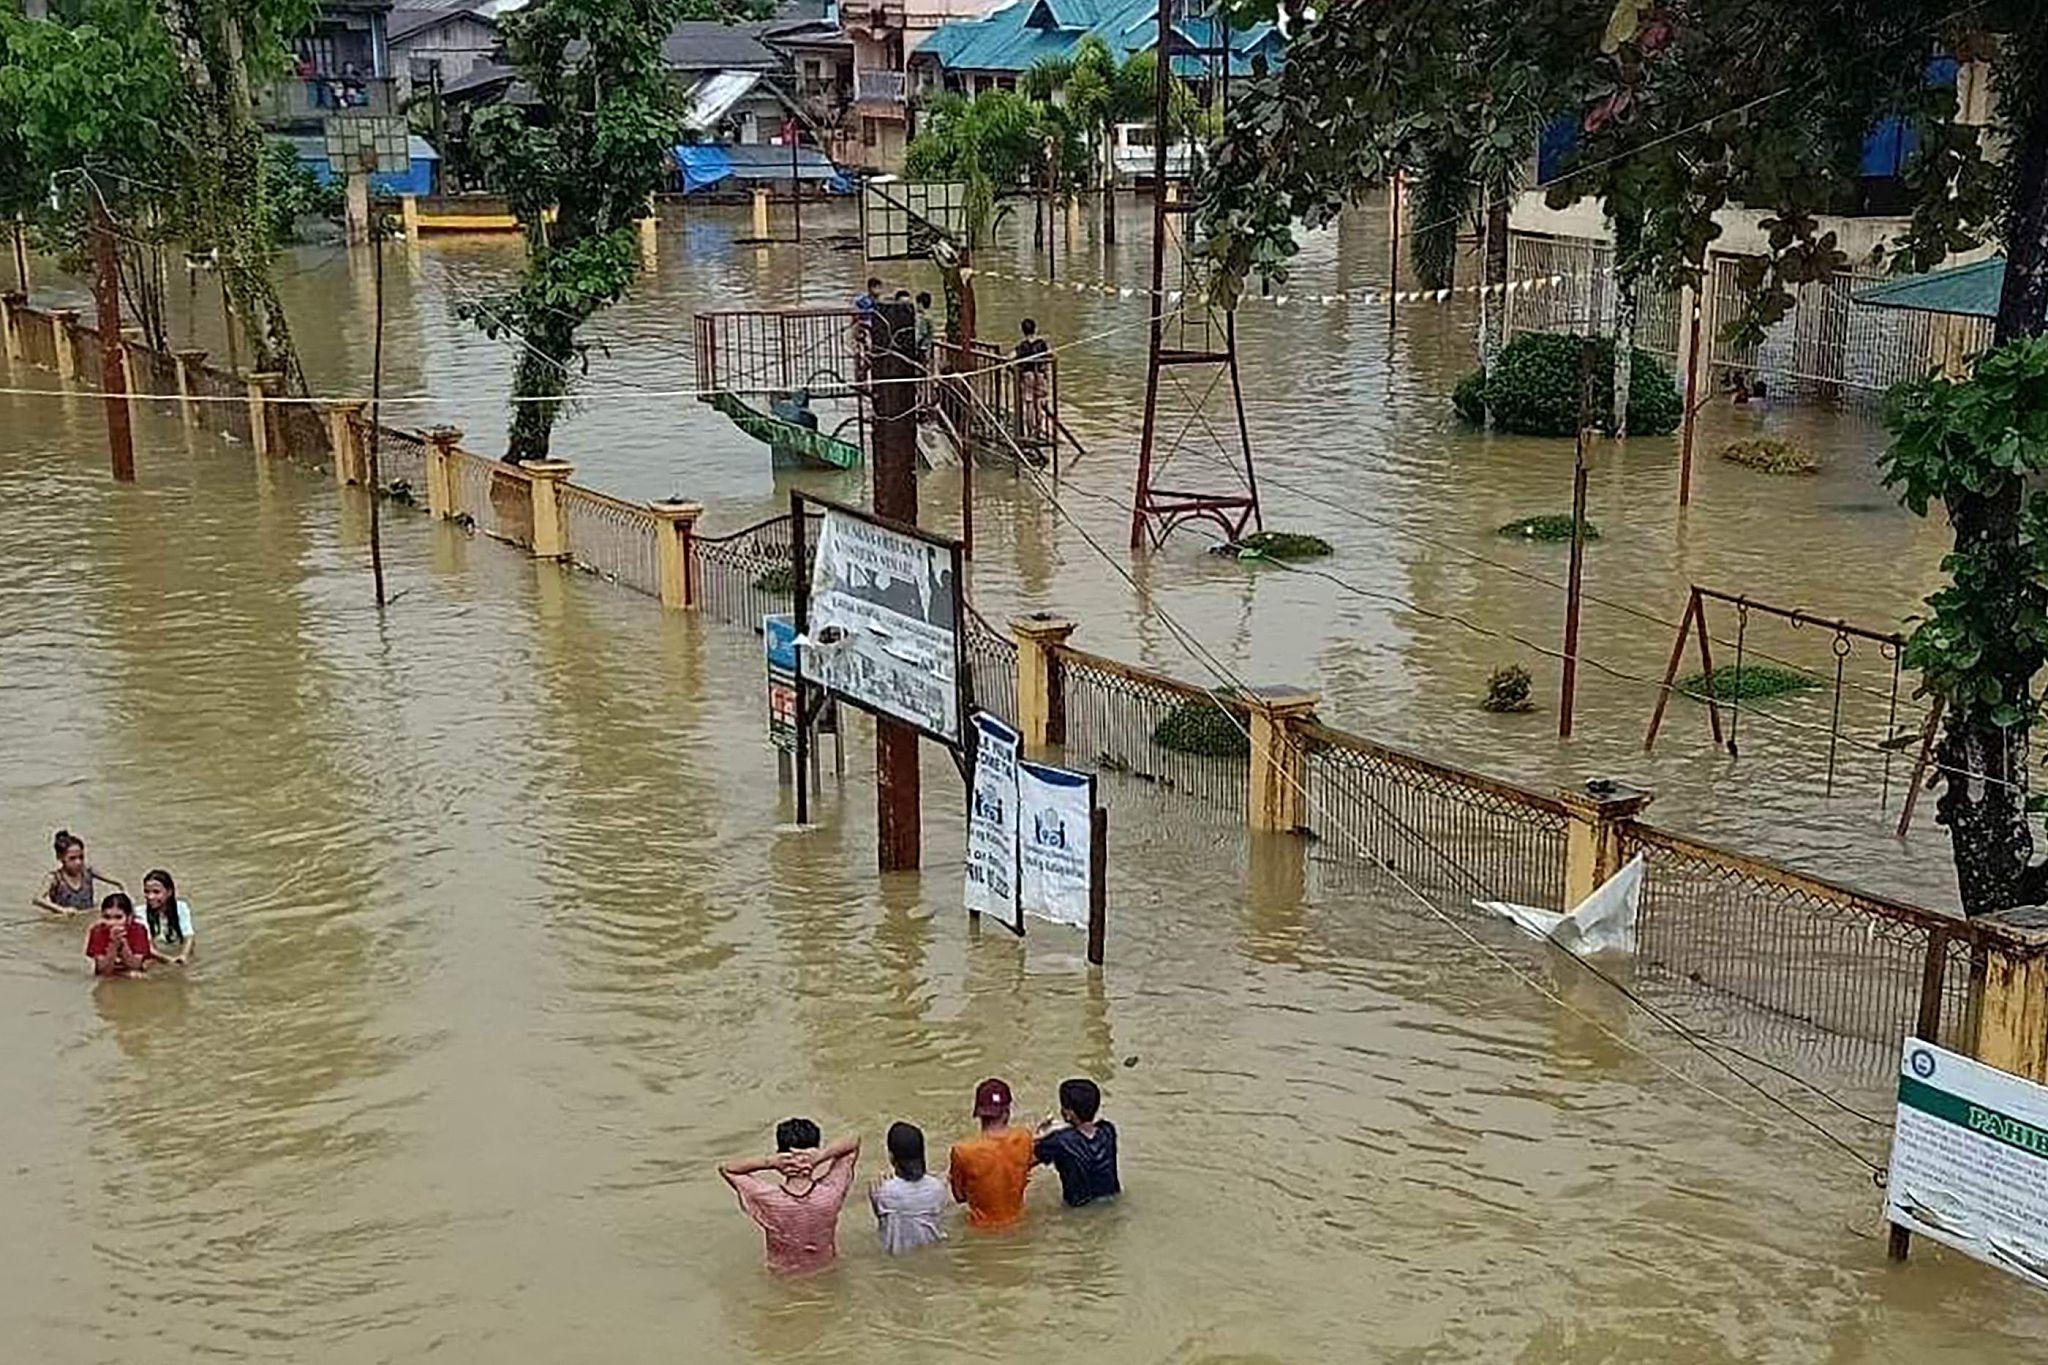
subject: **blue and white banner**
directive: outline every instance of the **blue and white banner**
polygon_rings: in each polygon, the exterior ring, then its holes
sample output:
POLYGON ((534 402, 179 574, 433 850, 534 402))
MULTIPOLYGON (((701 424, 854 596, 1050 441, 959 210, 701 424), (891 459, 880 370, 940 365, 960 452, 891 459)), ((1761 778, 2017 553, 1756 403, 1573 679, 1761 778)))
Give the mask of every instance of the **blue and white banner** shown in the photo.
POLYGON ((1021 737, 1017 731, 986 712, 976 712, 972 719, 977 735, 966 846, 964 903, 969 910, 994 916, 1021 934, 1022 924, 1018 898, 1018 756, 1021 737))
POLYGON ((1090 919, 1092 780, 1088 775, 1029 762, 1017 764, 1020 911, 1056 923, 1085 929, 1090 919))

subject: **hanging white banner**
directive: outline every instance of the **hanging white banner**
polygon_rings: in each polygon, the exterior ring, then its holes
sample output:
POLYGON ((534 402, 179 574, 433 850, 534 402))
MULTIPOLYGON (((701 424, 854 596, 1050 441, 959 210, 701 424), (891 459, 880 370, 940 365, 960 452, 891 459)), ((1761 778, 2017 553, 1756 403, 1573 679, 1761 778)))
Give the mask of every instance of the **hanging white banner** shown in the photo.
POLYGON ((1023 930, 1018 895, 1018 753, 1021 735, 1002 721, 978 710, 972 717, 977 736, 966 846, 964 904, 968 910, 996 917, 1020 934, 1023 930))
POLYGON ((1028 762, 1017 763, 1020 909, 1024 912, 1059 924, 1085 928, 1089 920, 1093 783, 1087 775, 1028 762))

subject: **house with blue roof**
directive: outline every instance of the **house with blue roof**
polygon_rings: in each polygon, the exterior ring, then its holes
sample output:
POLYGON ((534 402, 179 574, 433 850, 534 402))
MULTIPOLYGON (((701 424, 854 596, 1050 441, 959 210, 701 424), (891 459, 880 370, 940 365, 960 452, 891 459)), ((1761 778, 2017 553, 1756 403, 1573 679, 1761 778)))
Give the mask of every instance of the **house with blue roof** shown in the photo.
MULTIPOLYGON (((1085 37, 1098 37, 1119 61, 1154 47, 1158 36, 1158 0, 1018 0, 981 18, 942 24, 908 56, 913 88, 924 95, 943 90, 972 95, 988 89, 1013 89, 1019 77, 1044 57, 1071 57, 1085 37)), ((1262 24, 1230 32, 1232 75, 1251 75, 1256 61, 1279 65, 1285 41, 1274 25, 1262 24)), ((1220 26, 1214 18, 1186 16, 1176 22, 1175 32, 1190 47, 1220 46, 1220 26)), ((1190 77, 1202 67, 1199 58, 1181 59, 1190 77)))

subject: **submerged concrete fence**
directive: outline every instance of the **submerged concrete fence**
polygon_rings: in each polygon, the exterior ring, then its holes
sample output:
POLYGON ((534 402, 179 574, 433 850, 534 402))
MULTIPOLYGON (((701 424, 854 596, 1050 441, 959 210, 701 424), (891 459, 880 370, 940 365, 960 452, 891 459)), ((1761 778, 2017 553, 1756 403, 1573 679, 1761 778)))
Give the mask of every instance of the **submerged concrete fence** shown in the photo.
MULTIPOLYGON (((1646 858, 1637 967, 1724 1017, 1732 1000, 1804 1049, 1824 1051, 1881 1078, 1897 1065, 1897 1046, 1909 1033, 1969 1052, 2006 1070, 2048 1082, 2048 917, 2032 910, 1968 920, 1872 894, 1654 826, 1643 819, 1651 794, 1606 783, 1547 794, 1430 759, 1322 723, 1315 692, 1293 687, 1202 687, 1075 647, 1076 621, 1048 614, 1017 617, 1000 630, 969 609, 965 679, 976 704, 1015 724, 1030 751, 1131 781, 1103 784, 1110 803, 1138 794, 1197 803, 1334 877, 1408 888, 1453 915, 1486 898, 1569 908, 1639 853, 1646 858)), ((537 560, 558 561, 616 582, 669 607, 756 631, 764 614, 790 607, 792 530, 787 514, 713 537, 698 529, 705 509, 695 502, 633 503, 575 483, 569 462, 508 463, 467 452, 455 427, 418 431, 379 427, 377 494, 506 543, 537 560)), ((132 403, 156 403, 188 425, 246 444, 258 458, 316 463, 342 487, 369 487, 371 430, 364 404, 290 398, 277 375, 238 376, 208 364, 202 351, 155 352, 130 343, 132 403)), ((20 295, 0 295, 0 344, 15 375, 32 366, 83 392, 93 370, 77 360, 99 340, 72 312, 34 310, 20 295)))

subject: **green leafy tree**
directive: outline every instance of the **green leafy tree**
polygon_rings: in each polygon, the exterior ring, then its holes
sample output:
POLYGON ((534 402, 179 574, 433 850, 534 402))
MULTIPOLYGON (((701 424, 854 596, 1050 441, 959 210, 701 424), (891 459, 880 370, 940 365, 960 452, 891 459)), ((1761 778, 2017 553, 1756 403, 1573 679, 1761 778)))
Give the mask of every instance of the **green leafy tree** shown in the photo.
POLYGON ((527 262, 518 289, 465 310, 489 336, 516 336, 522 344, 515 376, 507 458, 515 462, 547 458, 552 430, 574 375, 587 367, 577 333, 591 317, 623 296, 639 270, 633 225, 648 213, 651 197, 666 184, 681 125, 677 97, 661 59, 662 41, 689 6, 682 0, 548 0, 508 14, 501 21, 510 54, 537 101, 531 110, 507 104, 486 110, 475 119, 471 143, 490 183, 507 197, 526 234, 527 262))
POLYGON ((164 334, 162 298, 151 263, 165 236, 156 186, 177 146, 165 126, 180 94, 179 74, 145 0, 80 0, 44 21, 0 13, 0 213, 30 220, 42 241, 70 270, 89 270, 85 223, 97 202, 122 226, 119 260, 128 310, 160 345, 164 334))
POLYGON ((272 279, 277 212, 270 200, 281 188, 275 176, 265 175, 265 139, 254 118, 254 90, 287 70, 288 39, 308 23, 317 9, 314 0, 154 0, 152 7, 181 77, 180 95, 165 116, 166 131, 176 142, 166 213, 191 250, 213 253, 222 284, 241 324, 256 368, 284 374, 295 389, 305 392, 306 384, 286 312, 272 279))
MULTIPOLYGON (((1405 131, 1438 131, 1447 116, 1506 155, 1525 155, 1512 129, 1560 114, 1579 114, 1584 140, 1578 171, 1555 194, 1603 193, 1615 222, 1622 268, 1698 280, 1721 208, 1738 203, 1767 210, 1768 253, 1746 269, 1754 303, 1730 332, 1751 339, 1792 308, 1796 288, 1852 264, 1820 220, 1852 191, 1866 134, 1885 117, 1916 119, 1922 150, 1907 174, 1913 219, 1889 254, 1897 264, 1923 269, 1966 247, 1995 245, 2007 259, 1994 336, 2001 349, 2040 334, 2048 317, 2048 6, 2041 0, 1724 0, 1663 4, 1653 0, 1464 0, 1438 8, 1413 0, 1364 0, 1330 8, 1298 33, 1283 73, 1250 83, 1205 192, 1204 215, 1226 282, 1285 271, 1297 219, 1317 225, 1381 175, 1405 131), (1928 83, 1927 57, 1938 50, 1989 58, 1997 98, 1990 126, 1964 123, 1954 89, 1928 83), (1498 107, 1454 105, 1490 91, 1498 107), (1442 72, 1443 94, 1415 77, 1442 72)), ((2027 808, 2029 732, 2037 717, 2034 581, 2044 573, 2028 491, 2036 386, 2031 349, 2009 362, 1986 356, 1971 383, 1908 393, 1899 407, 1893 478, 1912 507, 1942 503, 1954 533, 1950 587, 1936 596, 1909 652, 1928 692, 1946 701, 1939 817, 1949 829, 1963 906, 1973 915, 2041 897, 2047 877, 2035 862, 2027 808)))

